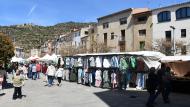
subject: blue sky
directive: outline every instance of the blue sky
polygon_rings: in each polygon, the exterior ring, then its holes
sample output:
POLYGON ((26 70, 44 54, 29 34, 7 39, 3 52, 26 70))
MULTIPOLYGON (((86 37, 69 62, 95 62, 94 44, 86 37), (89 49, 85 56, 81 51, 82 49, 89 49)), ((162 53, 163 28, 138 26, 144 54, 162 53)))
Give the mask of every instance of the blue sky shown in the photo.
POLYGON ((162 6, 161 7, 173 4, 184 2, 190 0, 0 0, 0 25, 10 25, 28 23, 32 23, 45 26, 52 25, 62 22, 74 21, 79 22, 96 22, 97 18, 111 13, 119 11, 123 9, 132 8, 142 7, 155 8, 162 6))

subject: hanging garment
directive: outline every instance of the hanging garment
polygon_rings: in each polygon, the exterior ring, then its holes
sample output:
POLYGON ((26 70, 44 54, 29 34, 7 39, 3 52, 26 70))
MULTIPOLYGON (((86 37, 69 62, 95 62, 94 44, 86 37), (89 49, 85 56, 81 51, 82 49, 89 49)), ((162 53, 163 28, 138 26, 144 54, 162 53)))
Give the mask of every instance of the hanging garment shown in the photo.
POLYGON ((89 61, 90 65, 90 67, 95 67, 96 65, 95 66, 95 61, 94 57, 90 57, 89 61))
POLYGON ((77 69, 72 69, 70 73, 70 80, 71 82, 75 82, 77 78, 76 75, 76 71, 75 70, 77 69))
POLYGON ((106 88, 110 88, 110 83, 109 74, 108 70, 105 70, 103 73, 103 87, 106 88))
POLYGON ((75 59, 73 58, 71 58, 70 63, 71 67, 73 67, 75 62, 75 59))
POLYGON ((84 83, 85 85, 89 85, 89 76, 87 72, 84 72, 84 83))
POLYGON ((78 63, 77 59, 74 59, 74 67, 78 67, 78 63))
POLYGON ((80 83, 82 83, 83 75, 83 71, 80 67, 78 70, 78 83, 82 84, 80 83))
POLYGON ((100 57, 96 57, 96 67, 97 67, 101 68, 102 66, 102 61, 100 57))
POLYGON ((66 80, 69 81, 69 78, 70 72, 68 68, 66 71, 66 80))
POLYGON ((88 59, 83 59, 83 68, 86 69, 88 68, 88 59))
POLYGON ((65 60, 66 62, 65 67, 68 68, 70 67, 70 58, 67 57, 65 60))
POLYGON ((137 65, 137 62, 135 57, 131 56, 130 59, 130 66, 132 69, 136 69, 137 65))
POLYGON ((108 59, 104 59, 103 62, 103 67, 105 68, 109 68, 111 65, 108 59))
POLYGON ((92 79, 91 85, 94 86, 95 86, 96 78, 95 80, 96 74, 96 70, 91 70, 91 75, 92 77, 91 81, 92 79))
POLYGON ((127 70, 128 69, 128 65, 125 59, 125 58, 122 57, 120 60, 120 62, 119 66, 120 70, 127 70))
POLYGON ((82 59, 80 58, 78 58, 78 67, 82 67, 83 65, 82 59))
POLYGON ((118 68, 119 66, 118 58, 115 56, 114 55, 111 59, 111 67, 115 67, 118 68))
POLYGON ((66 80, 66 69, 64 69, 63 72, 63 80, 66 80))
POLYGON ((136 84, 137 82, 137 87, 135 88, 140 89, 141 89, 141 90, 145 88, 145 84, 144 86, 145 82, 145 75, 142 73, 137 73, 137 79, 136 84))
POLYGON ((113 83, 116 84, 117 82, 116 77, 116 73, 112 73, 111 76, 111 81, 112 85, 113 83))
POLYGON ((140 73, 144 72, 145 64, 143 60, 137 60, 137 66, 136 71, 140 73))
POLYGON ((96 72, 96 76, 95 77, 96 81, 95 85, 96 87, 100 87, 101 86, 102 78, 101 76, 102 74, 101 70, 97 70, 96 72))
POLYGON ((93 81, 92 77, 92 73, 90 71, 89 74, 89 85, 91 86, 93 81))

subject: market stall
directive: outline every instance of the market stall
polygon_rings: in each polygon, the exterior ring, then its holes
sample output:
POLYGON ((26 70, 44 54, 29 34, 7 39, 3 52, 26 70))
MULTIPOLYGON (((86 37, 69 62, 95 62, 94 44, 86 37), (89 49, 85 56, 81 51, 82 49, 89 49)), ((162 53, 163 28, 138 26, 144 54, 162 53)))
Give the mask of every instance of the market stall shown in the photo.
POLYGON ((162 58, 159 60, 163 63, 167 63, 165 64, 170 67, 175 75, 179 77, 183 77, 190 76, 190 68, 189 70, 190 64, 190 56, 166 56, 162 58))
POLYGON ((161 63, 159 62, 160 58, 164 57, 165 55, 159 52, 147 51, 142 51, 138 52, 130 52, 110 53, 101 53, 83 54, 79 54, 72 56, 68 56, 64 57, 65 63, 65 70, 67 71, 66 76, 66 80, 70 80, 70 74, 76 73, 77 77, 78 80, 73 80, 71 81, 75 81, 80 84, 91 85, 98 87, 102 87, 106 88, 113 87, 119 84, 120 82, 119 78, 123 78, 120 76, 124 75, 128 75, 130 76, 126 78, 128 81, 127 85, 129 82, 133 82, 135 84, 139 82, 140 86, 141 84, 142 90, 145 86, 145 80, 147 76, 148 70, 149 68, 154 67, 157 69, 159 68, 161 63), (122 74, 122 73, 126 73, 127 74, 122 74), (116 79, 117 76, 117 80, 116 79))

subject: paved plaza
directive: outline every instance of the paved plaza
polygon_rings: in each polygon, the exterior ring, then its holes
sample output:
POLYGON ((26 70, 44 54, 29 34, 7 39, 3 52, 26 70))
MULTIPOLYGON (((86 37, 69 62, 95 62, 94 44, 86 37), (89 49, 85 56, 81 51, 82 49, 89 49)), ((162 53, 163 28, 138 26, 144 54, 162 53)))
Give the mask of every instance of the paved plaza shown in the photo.
MULTIPOLYGON (((27 80, 24 87, 23 88, 23 95, 27 96, 22 98, 23 99, 12 100, 13 88, 3 90, 0 93, 5 93, 0 95, 0 107, 145 107, 145 105, 148 95, 146 91, 137 91, 133 89, 131 89, 127 91, 121 91, 105 89, 98 88, 85 86, 74 83, 66 82, 64 81, 61 87, 55 86, 50 87, 44 86, 47 84, 41 80, 27 80)), ((160 95, 158 99, 157 99, 155 107, 190 107, 190 95, 172 93, 171 96, 171 104, 164 104, 160 95)))

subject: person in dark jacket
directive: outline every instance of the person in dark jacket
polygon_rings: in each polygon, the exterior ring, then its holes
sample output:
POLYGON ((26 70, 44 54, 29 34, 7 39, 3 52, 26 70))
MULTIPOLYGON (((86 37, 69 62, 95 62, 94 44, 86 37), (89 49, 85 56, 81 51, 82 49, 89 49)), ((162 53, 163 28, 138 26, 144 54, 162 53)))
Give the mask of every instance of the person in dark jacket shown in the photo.
POLYGON ((153 107, 154 102, 156 93, 157 85, 158 87, 158 81, 156 73, 155 75, 155 71, 156 71, 154 67, 150 68, 150 71, 148 75, 148 79, 146 80, 146 84, 147 90, 149 94, 149 97, 146 105, 148 106, 146 107, 153 107))
POLYGON ((169 95, 171 91, 171 71, 170 67, 166 67, 165 73, 164 74, 162 78, 163 84, 163 93, 162 91, 164 103, 169 103, 170 102, 169 97, 169 95))

